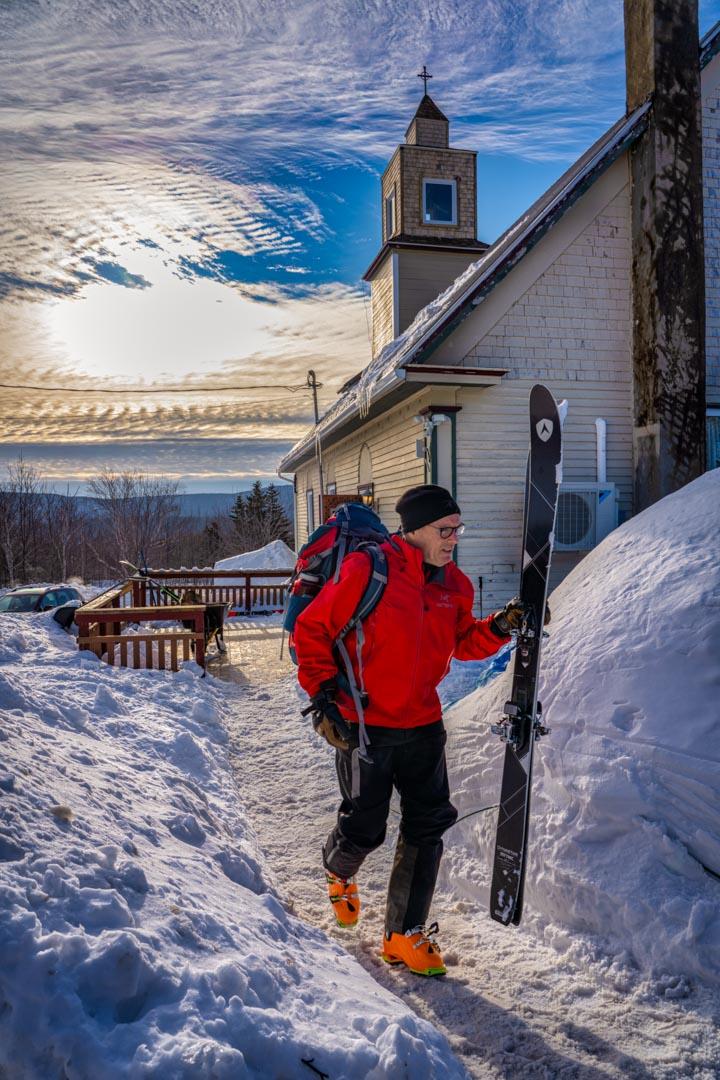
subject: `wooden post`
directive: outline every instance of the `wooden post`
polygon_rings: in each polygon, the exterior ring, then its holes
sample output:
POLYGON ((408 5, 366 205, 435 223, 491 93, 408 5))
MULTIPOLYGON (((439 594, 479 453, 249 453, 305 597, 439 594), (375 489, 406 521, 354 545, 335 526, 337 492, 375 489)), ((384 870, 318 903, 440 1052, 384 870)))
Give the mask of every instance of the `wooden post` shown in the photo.
POLYGON ((201 667, 205 668, 205 629, 204 610, 194 615, 196 649, 195 650, 195 657, 196 661, 201 667))
POLYGON ((652 98, 647 128, 630 149, 632 247, 635 513, 700 475, 705 470, 705 290, 700 77, 697 0, 625 0, 625 22, 628 112, 652 98))
POLYGON ((252 612, 252 604, 251 581, 251 576, 247 573, 245 576, 245 613, 249 616, 252 612))

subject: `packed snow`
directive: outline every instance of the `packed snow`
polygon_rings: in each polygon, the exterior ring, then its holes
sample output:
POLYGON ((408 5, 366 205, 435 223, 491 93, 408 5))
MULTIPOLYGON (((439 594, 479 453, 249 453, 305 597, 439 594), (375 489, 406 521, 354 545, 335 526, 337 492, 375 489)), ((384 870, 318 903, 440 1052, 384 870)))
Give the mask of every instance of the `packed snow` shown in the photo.
MULTIPOLYGON (((341 941, 374 977, 443 1030, 470 1076, 481 1078, 559 1077, 715 1080, 720 1073, 718 963, 709 903, 717 910, 720 882, 671 837, 685 796, 701 832, 716 843, 720 833, 715 767, 717 738, 707 739, 707 724, 716 720, 719 611, 707 601, 718 592, 717 537, 720 520, 720 473, 715 472, 620 528, 554 593, 541 696, 552 732, 537 747, 528 892, 521 928, 500 928, 488 915, 493 836, 500 782, 502 744, 487 731, 510 693, 510 671, 447 710, 448 758, 453 799, 463 819, 449 832, 432 917, 440 921, 440 940, 450 974, 444 982, 427 983, 386 967, 378 959, 385 895, 397 825, 396 805, 386 846, 368 858, 358 878, 365 911, 355 933, 335 929, 322 889, 319 850, 334 817, 338 799, 331 755, 288 703, 294 681, 292 666, 278 664, 279 624, 250 627, 230 652, 238 684, 255 672, 272 726, 258 746, 255 715, 239 708, 230 720, 230 746, 242 759, 249 809, 261 843, 297 913, 341 941), (691 747, 694 760, 679 755, 685 770, 667 770, 666 748, 679 747, 678 737, 691 747), (641 741, 628 721, 636 704, 644 707, 641 741), (677 696, 683 694, 682 735, 678 732, 677 696), (677 687, 675 699, 667 696, 660 678, 677 687), (302 776, 302 784, 288 786, 288 776, 302 776)), ((488 664, 456 665, 440 691, 446 704, 467 691, 469 679, 487 680, 488 664)))
MULTIPOLYGON (((272 569, 290 571, 294 566, 297 557, 290 547, 280 538, 258 549, 242 553, 219 560, 215 563, 214 570, 239 570, 243 571, 268 570, 272 569)), ((261 576, 253 576, 253 584, 278 586, 282 584, 282 578, 261 576)), ((245 577, 223 577, 215 579, 215 584, 223 586, 245 584, 245 577)), ((255 610, 277 611, 278 604, 270 603, 263 604, 256 598, 254 604, 255 610)), ((231 611, 229 615, 234 616, 237 612, 231 611)))
POLYGON ((234 778, 227 760, 226 716, 236 695, 190 665, 177 674, 112 669, 85 652, 47 616, 7 616, 0 625, 0 746, 0 1075, 13 1078, 215 1077, 312 1077, 308 1062, 333 1077, 463 1076, 443 1037, 369 977, 341 947, 293 917, 278 896, 242 805, 242 776, 234 778))
POLYGON ((485 1080, 549 1077, 715 1080, 720 1071, 719 788, 717 704, 720 675, 720 471, 715 471, 625 524, 589 555, 553 595, 541 696, 552 733, 537 745, 526 911, 521 928, 502 928, 487 915, 494 824, 502 746, 488 731, 509 693, 507 654, 490 664, 456 665, 442 689, 446 712, 451 789, 462 819, 449 833, 433 910, 449 972, 445 980, 423 980, 381 963, 379 950, 398 807, 393 807, 389 841, 368 859, 358 878, 364 910, 356 931, 336 929, 325 894, 319 851, 338 805, 332 754, 302 718, 292 663, 279 657, 281 616, 237 620, 226 634, 229 651, 212 668, 220 678, 201 679, 192 665, 179 673, 119 671, 81 652, 48 615, 0 619, 0 1073, 13 1077, 265 1077, 401 1077, 470 1076, 485 1080))
MULTIPOLYGON (((720 987, 720 563, 717 538, 720 531, 720 470, 715 470, 626 523, 589 554, 553 594, 551 633, 543 659, 540 695, 552 734, 539 743, 533 779, 533 833, 528 874, 527 918, 538 932, 553 937, 558 926, 601 936, 613 953, 627 952, 642 970, 662 972, 669 979, 667 992, 679 994, 696 978, 720 987)), ((452 724, 467 744, 467 764, 456 778, 456 789, 494 789, 500 748, 489 741, 478 747, 476 730, 500 715, 510 687, 510 673, 467 698, 452 712, 452 724)), ((469 821, 460 827, 463 846, 489 859, 492 822, 469 821)), ((462 875, 453 859, 456 884, 462 875)), ((474 878, 464 886, 474 892, 474 878)))

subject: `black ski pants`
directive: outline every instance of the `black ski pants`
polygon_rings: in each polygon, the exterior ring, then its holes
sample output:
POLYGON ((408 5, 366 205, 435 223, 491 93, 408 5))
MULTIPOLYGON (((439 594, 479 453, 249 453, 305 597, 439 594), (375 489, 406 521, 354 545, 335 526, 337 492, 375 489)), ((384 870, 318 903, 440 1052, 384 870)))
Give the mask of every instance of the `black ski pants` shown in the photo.
POLYGON ((427 922, 443 849, 442 834, 457 820, 457 811, 450 801, 445 752, 446 734, 441 720, 430 725, 412 729, 368 728, 371 763, 361 761, 356 747, 336 752, 336 767, 342 799, 335 826, 329 835, 323 851, 324 866, 330 872, 345 879, 355 875, 368 854, 383 843, 393 789, 399 791, 401 815, 399 834, 388 891, 385 928, 387 933, 406 931, 427 922))

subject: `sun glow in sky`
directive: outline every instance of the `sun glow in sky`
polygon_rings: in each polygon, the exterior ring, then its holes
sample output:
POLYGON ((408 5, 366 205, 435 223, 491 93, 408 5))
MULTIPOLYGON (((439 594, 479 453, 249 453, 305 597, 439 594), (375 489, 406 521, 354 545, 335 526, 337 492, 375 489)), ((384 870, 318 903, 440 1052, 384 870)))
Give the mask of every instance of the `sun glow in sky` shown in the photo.
POLYGON ((166 267, 158 266, 146 288, 112 288, 98 282, 86 286, 77 297, 62 299, 48 306, 46 316, 49 335, 58 348, 73 358, 73 372, 80 378, 126 380, 130 385, 188 380, 211 374, 221 378, 234 359, 248 359, 272 349, 284 327, 286 315, 281 305, 255 300, 214 279, 180 279, 166 267))
MULTIPOLYGON (((274 474, 278 459, 311 423, 311 397, 284 392, 279 385, 303 383, 313 367, 322 383, 321 405, 329 405, 341 384, 369 361, 369 305, 361 277, 380 244, 379 178, 423 92, 416 74, 425 62, 434 76, 428 90, 451 120, 451 144, 478 150, 478 236, 491 242, 624 111, 622 0, 500 0, 492 4, 436 0, 431 11, 397 0, 378 6, 359 0, 302 0, 298 3, 216 0, 200 5, 181 0, 57 0, 50 4, 10 0, 0 9, 0 59, 4 71, 0 137, 0 252, 0 381, 83 388, 84 394, 5 392, 0 405, 0 465, 22 455, 56 483, 85 481, 100 465, 141 467, 180 479, 188 489, 221 490, 274 474), (88 392, 99 387, 211 387, 218 384, 273 383, 276 391, 103 397, 88 392)), ((700 5, 702 32, 720 18, 720 0, 700 5)))

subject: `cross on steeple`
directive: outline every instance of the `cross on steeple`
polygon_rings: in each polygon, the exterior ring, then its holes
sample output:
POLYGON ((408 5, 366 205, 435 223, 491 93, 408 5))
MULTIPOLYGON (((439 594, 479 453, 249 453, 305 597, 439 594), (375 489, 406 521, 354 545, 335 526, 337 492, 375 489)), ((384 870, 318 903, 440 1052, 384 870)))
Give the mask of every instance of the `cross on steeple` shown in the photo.
POLYGON ((433 77, 430 73, 427 72, 426 65, 423 65, 423 69, 421 73, 418 73, 417 77, 424 79, 424 94, 427 95, 427 81, 433 77))

